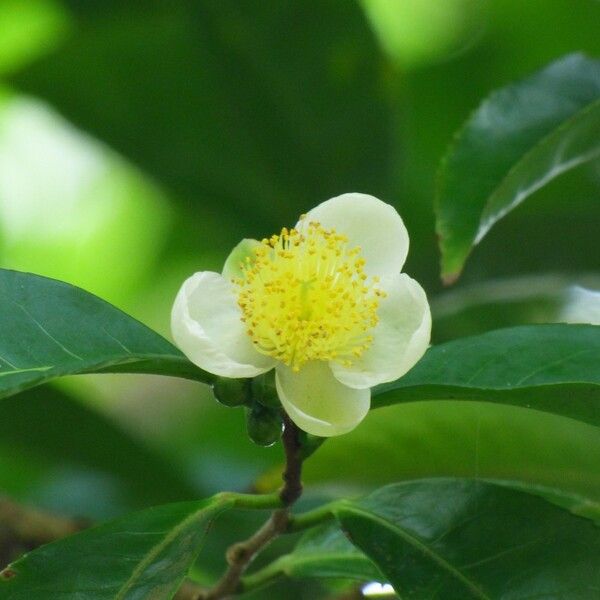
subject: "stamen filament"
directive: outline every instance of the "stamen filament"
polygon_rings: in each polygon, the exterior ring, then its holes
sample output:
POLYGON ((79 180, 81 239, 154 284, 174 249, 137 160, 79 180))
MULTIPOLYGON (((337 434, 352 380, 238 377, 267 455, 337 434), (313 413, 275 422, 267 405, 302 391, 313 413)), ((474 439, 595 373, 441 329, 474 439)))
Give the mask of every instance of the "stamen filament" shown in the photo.
POLYGON ((250 336, 258 352, 272 356, 298 371, 306 362, 314 360, 336 361, 349 366, 369 348, 374 338, 370 332, 378 323, 377 311, 380 299, 386 295, 377 285, 378 279, 368 277, 364 271, 366 262, 360 255, 360 247, 348 248, 348 238, 332 229, 325 229, 318 222, 303 223, 301 230, 283 228, 280 234, 263 239, 261 245, 255 249, 253 258, 248 257, 242 265, 242 277, 234 281, 238 290, 238 302, 250 336))

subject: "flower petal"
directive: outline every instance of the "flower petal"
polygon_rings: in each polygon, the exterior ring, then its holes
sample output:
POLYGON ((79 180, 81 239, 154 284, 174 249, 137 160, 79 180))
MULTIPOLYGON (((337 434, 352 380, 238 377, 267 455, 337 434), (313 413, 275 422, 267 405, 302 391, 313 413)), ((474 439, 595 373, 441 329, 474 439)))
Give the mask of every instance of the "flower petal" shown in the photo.
POLYGON ((323 202, 307 213, 306 219, 295 227, 301 230, 304 222, 317 221, 327 229, 334 228, 339 233, 348 236, 351 247, 360 246, 362 250, 362 255, 366 262, 365 271, 369 276, 377 275, 382 276, 396 274, 400 272, 408 254, 409 244, 408 232, 400 216, 394 207, 370 195, 359 193, 346 193, 323 202))
POLYGON ((240 265, 249 257, 252 263, 256 257, 254 253, 254 250, 261 245, 259 241, 251 238, 245 238, 234 247, 227 258, 224 265, 222 273, 226 279, 238 278, 242 276, 243 272, 240 265))
POLYGON ((338 363, 331 363, 332 370, 336 378, 345 385, 356 388, 364 388, 399 378, 415 365, 425 352, 429 344, 431 331, 431 313, 425 292, 417 282, 404 273, 382 279, 380 286, 388 295, 382 300, 378 310, 379 322, 372 332, 373 341, 368 350, 349 367, 345 367, 338 363))
POLYGON ((260 354, 255 350, 243 324, 240 319, 241 315, 231 283, 220 274, 212 272, 198 272, 184 282, 177 296, 172 310, 171 325, 173 338, 178 346, 190 360, 203 369, 217 375, 236 378, 256 376, 273 368, 275 362, 273 358, 260 354))
POLYGON ((278 394, 284 408, 294 423, 303 430, 317 436, 328 437, 343 434, 355 428, 368 413, 370 405, 370 389, 352 389, 339 382, 333 375, 327 363, 320 361, 306 363, 299 372, 294 372, 291 368, 281 364, 276 367, 276 385, 278 394))

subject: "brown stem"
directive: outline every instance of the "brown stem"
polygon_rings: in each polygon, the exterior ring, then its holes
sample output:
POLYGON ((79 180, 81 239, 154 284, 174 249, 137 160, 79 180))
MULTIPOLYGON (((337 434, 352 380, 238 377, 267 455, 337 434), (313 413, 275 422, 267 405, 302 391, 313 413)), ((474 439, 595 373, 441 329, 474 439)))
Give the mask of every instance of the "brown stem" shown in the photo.
POLYGON ((204 589, 196 584, 186 580, 174 596, 173 600, 201 600, 204 598, 203 594, 205 593, 204 589))
POLYGON ((291 506, 301 495, 303 490, 301 481, 302 461, 300 437, 300 431, 283 410, 282 415, 284 426, 284 431, 282 437, 282 441, 286 458, 286 464, 283 476, 284 485, 280 492, 280 497, 285 506, 291 506))
MULTIPOLYGON (((285 508, 275 510, 261 528, 247 540, 235 544, 228 549, 226 556, 229 567, 219 582, 211 589, 205 590, 191 583, 185 583, 176 595, 176 600, 221 600, 239 591, 241 576, 254 557, 275 538, 287 530, 289 519, 289 508, 302 494, 301 474, 302 466, 302 456, 299 430, 284 412, 283 416, 284 428, 282 439, 286 460, 283 476, 284 484, 278 494, 285 508)), ((70 535, 91 525, 88 521, 68 518, 21 506, 0 496, 0 569, 19 555, 48 542, 70 535)))
POLYGON ((301 474, 302 466, 300 431, 284 411, 282 415, 284 423, 284 429, 282 440, 286 458, 286 464, 283 476, 284 484, 279 494, 285 508, 275 510, 259 530, 246 540, 233 545, 227 550, 226 557, 229 567, 222 577, 213 588, 199 593, 193 600, 222 600, 240 591, 242 575, 254 557, 272 541, 286 531, 290 517, 289 508, 300 496, 302 492, 301 474))
POLYGON ((229 567, 214 587, 198 595, 198 600, 220 600, 231 596, 239 591, 241 576, 255 555, 286 529, 288 518, 287 508, 276 510, 257 532, 245 541, 234 544, 226 551, 226 557, 229 567))

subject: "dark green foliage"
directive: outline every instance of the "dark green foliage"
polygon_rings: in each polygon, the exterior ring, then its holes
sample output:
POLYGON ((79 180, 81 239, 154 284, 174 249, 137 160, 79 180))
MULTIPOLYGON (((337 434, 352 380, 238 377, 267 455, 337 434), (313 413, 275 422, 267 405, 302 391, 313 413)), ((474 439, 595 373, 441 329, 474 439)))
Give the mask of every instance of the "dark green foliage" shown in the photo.
POLYGON ((427 399, 442 399, 495 401, 538 409, 574 418, 596 425, 600 424, 600 412, 597 404, 600 400, 600 371, 597 366, 600 353, 600 327, 592 325, 573 325, 557 324, 530 326, 500 330, 451 342, 431 348, 413 370, 397 381, 380 386, 374 390, 374 406, 383 406, 400 402, 427 399))
POLYGON ((439 188, 436 206, 437 226, 442 254, 442 275, 449 283, 457 278, 471 249, 495 223, 531 194, 554 178, 566 171, 600 156, 600 62, 581 55, 572 55, 556 62, 528 78, 493 93, 472 116, 457 136, 442 164, 439 176, 439 188))
POLYGON ((280 408, 281 404, 277 394, 275 383, 275 374, 274 369, 264 374, 254 378, 251 383, 251 391, 253 399, 264 406, 275 409, 280 408))
POLYGON ((217 514, 233 504, 225 498, 204 501, 160 506, 99 526, 46 546, 12 564, 0 573, 0 597, 4 600, 30 600, 66 597, 76 598, 82 595, 91 600, 132 600, 136 598, 154 598, 161 600, 171 598, 198 554, 211 521, 217 514))
POLYGON ((522 600, 539 597, 585 600, 595 597, 600 585, 600 530, 590 521, 574 516, 535 497, 478 481, 433 480, 387 486, 361 500, 342 503, 334 512, 350 539, 374 561, 401 596, 425 600, 436 596, 445 600, 488 600, 508 597, 522 600))

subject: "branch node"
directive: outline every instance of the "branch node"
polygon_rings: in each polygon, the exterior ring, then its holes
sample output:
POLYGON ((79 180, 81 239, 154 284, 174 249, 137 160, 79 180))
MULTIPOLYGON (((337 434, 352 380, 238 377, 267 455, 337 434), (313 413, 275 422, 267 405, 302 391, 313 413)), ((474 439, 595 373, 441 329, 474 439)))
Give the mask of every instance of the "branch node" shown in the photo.
POLYGON ((282 417, 285 426, 282 438, 286 459, 286 464, 283 476, 283 485, 279 493, 279 497, 284 507, 273 511, 268 520, 247 540, 233 544, 226 552, 226 559, 229 567, 219 581, 210 589, 200 594, 198 598, 204 600, 220 600, 242 591, 241 577, 253 558, 274 539, 287 530, 290 521, 289 508, 302 494, 301 474, 302 466, 302 448, 300 440, 300 431, 283 410, 282 417))

